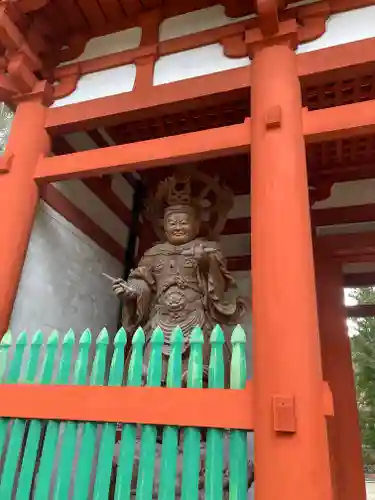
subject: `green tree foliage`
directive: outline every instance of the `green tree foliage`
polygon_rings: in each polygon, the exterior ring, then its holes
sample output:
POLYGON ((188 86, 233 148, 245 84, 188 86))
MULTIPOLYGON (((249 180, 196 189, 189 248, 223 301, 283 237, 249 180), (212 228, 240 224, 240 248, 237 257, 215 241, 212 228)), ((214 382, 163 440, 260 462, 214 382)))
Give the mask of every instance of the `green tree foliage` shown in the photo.
MULTIPOLYGON (((354 320, 356 333, 351 339, 357 394, 358 407, 362 437, 364 462, 367 468, 375 470, 375 317, 359 318, 354 320)), ((365 288, 356 290, 350 295, 360 303, 375 303, 375 288, 365 288)))
POLYGON ((4 103, 0 103, 0 154, 4 152, 5 148, 8 138, 10 130, 13 117, 13 111, 4 103))

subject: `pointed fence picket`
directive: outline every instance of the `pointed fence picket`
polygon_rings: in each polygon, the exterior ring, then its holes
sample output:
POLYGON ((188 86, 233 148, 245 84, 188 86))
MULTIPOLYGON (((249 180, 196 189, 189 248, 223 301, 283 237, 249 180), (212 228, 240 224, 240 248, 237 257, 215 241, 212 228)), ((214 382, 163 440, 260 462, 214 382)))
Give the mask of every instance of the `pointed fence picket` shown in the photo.
MULTIPOLYGON (((94 500, 101 500, 108 493, 111 479, 112 459, 114 453, 116 434, 116 424, 110 423, 106 423, 103 427, 99 452, 96 477, 94 492, 94 500)), ((124 329, 120 329, 115 338, 114 344, 115 348, 110 369, 108 386, 120 386, 123 380, 124 362, 124 355, 127 338, 124 329)))
MULTIPOLYGON (((25 500, 32 499, 77 500, 101 500, 109 498, 116 500, 199 500, 204 486, 206 500, 223 499, 224 436, 229 433, 229 500, 243 500, 247 499, 248 479, 247 431, 234 429, 228 430, 209 428, 205 436, 198 427, 181 428, 173 425, 165 425, 161 434, 160 426, 141 424, 140 454, 136 461, 137 422, 124 424, 121 431, 116 476, 113 468, 117 423, 110 423, 48 421, 0 418, 0 456, 5 460, 0 478, 0 500, 25 500), (158 439, 162 435, 159 477, 155 473, 158 439), (202 445, 205 449, 205 479, 202 485, 202 445), (100 438, 97 461, 95 455, 98 434, 100 438), (95 471, 95 478, 91 495, 90 482, 95 471), (78 439, 78 427, 82 426, 82 437, 78 439), (75 472, 72 465, 76 454, 77 460, 75 472), (175 489, 179 475, 180 490, 175 489), (9 440, 7 445, 7 433, 10 429, 9 440), (182 442, 182 457, 179 458, 182 442)), ((48 338, 38 381, 36 377, 43 340, 41 331, 34 336, 29 347, 24 379, 21 375, 21 367, 27 345, 25 331, 17 338, 12 352, 13 337, 9 331, 0 342, 0 382, 5 384, 28 383, 67 385, 72 374, 74 385, 85 385, 89 375, 89 385, 105 385, 105 371, 109 336, 105 328, 97 337, 95 355, 90 375, 88 372, 91 334, 87 329, 80 337, 76 362, 71 365, 76 337, 73 331, 68 331, 63 340, 57 375, 53 382, 53 373, 58 345, 58 335, 55 331, 48 338)), ((187 374, 182 373, 183 332, 177 327, 172 335, 167 373, 167 388, 181 388, 184 379, 188 388, 200 390, 203 386, 203 353, 204 336, 201 328, 195 327, 189 340, 189 357, 187 374)), ((245 389, 246 382, 246 334, 238 325, 233 331, 231 339, 232 349, 230 388, 237 390, 245 389)), ((208 390, 224 388, 224 332, 217 325, 210 336, 211 349, 208 376, 208 390)), ((150 340, 146 386, 160 388, 163 369, 163 331, 157 327, 150 340)), ((127 377, 127 386, 140 387, 142 383, 145 336, 141 327, 132 337, 132 348, 127 377)), ((116 335, 107 386, 122 386, 124 381, 126 333, 121 328, 116 335)))
MULTIPOLYGON (((134 459, 136 439, 137 428, 136 424, 129 423, 124 425, 122 431, 119 454, 118 461, 117 476, 115 494, 115 500, 129 500, 131 493, 131 487, 134 459)), ((145 337, 142 329, 138 329, 133 337, 132 344, 132 353, 129 366, 128 373, 127 385, 136 387, 141 386, 142 380, 143 349, 145 342, 145 337)))
MULTIPOLYGON (((53 420, 48 422, 44 440, 42 454, 40 460, 39 468, 36 481, 36 490, 34 496, 34 500, 44 500, 49 497, 49 493, 51 482, 52 474, 58 439, 60 422, 53 420)), ((54 384, 61 385, 68 384, 69 380, 73 350, 75 342, 75 337, 74 333, 71 329, 64 337, 58 373, 54 384)))
MULTIPOLYGON (((182 500, 198 500, 199 490, 200 456, 200 443, 201 439, 200 430, 194 427, 189 427, 184 430, 183 464, 182 487, 182 500)), ((202 348, 204 341, 203 331, 197 327, 193 329, 190 341, 190 354, 189 358, 187 388, 202 389, 203 375, 203 361, 202 348)))
MULTIPOLYGON (((159 491, 159 500, 175 500, 175 491, 178 451, 178 428, 174 426, 165 426, 163 432, 160 476, 159 491)), ((172 349, 168 365, 167 382, 167 387, 171 387, 176 388, 181 387, 182 369, 182 348, 184 340, 181 328, 176 328, 171 339, 172 349)))
MULTIPOLYGON (((42 430, 42 421, 33 419, 30 424, 20 473, 18 483, 16 500, 27 500, 29 499, 37 456, 39 442, 42 430)), ((58 336, 57 332, 53 332, 50 336, 47 342, 46 350, 39 383, 42 384, 50 384, 52 380, 53 370, 55 357, 58 345, 58 336)))
MULTIPOLYGON (((76 473, 74 479, 75 484, 73 500, 83 500, 88 499, 89 494, 91 470, 95 451, 95 447, 97 428, 97 424, 89 422, 84 424, 83 434, 79 454, 76 473)), ((107 330, 103 328, 96 341, 96 351, 90 381, 90 385, 104 385, 104 381, 106 361, 106 357, 109 340, 107 330)))

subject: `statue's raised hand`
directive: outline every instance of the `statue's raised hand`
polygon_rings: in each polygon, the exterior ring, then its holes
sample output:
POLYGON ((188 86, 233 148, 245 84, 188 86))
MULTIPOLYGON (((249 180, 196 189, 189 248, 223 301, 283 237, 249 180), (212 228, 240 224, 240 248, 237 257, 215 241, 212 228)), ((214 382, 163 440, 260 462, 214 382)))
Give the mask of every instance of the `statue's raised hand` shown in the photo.
POLYGON ((213 248, 209 248, 202 244, 197 244, 189 248, 182 251, 182 255, 186 256, 190 256, 194 258, 198 261, 199 264, 203 265, 207 265, 209 261, 210 257, 210 255, 216 250, 213 248))
POLYGON ((120 278, 119 279, 115 279, 112 284, 112 288, 114 292, 117 296, 122 296, 126 298, 133 299, 137 297, 138 296, 137 291, 136 289, 131 286, 124 280, 120 278))

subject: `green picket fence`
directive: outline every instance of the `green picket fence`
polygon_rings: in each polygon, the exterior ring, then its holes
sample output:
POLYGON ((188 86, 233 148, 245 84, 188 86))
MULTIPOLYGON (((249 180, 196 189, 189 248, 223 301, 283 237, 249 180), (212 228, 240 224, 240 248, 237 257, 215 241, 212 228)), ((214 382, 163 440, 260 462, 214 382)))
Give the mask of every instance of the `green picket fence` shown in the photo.
MULTIPOLYGON (((205 496, 201 498, 201 430, 193 427, 183 429, 183 444, 181 492, 176 494, 177 459, 181 429, 165 425, 162 431, 162 444, 158 478, 155 477, 156 448, 161 429, 153 425, 142 425, 140 450, 134 487, 135 453, 138 429, 136 423, 123 425, 117 460, 117 469, 113 468, 117 425, 113 423, 67 422, 0 418, 0 454, 2 466, 0 480, 0 500, 33 500, 102 499, 171 500, 179 498, 183 500, 218 500, 224 498, 243 500, 247 498, 248 482, 247 431, 233 429, 229 431, 229 485, 228 494, 223 491, 223 457, 224 435, 228 434, 221 429, 208 429, 205 441, 205 496), (82 438, 77 439, 79 427, 82 438), (101 427, 100 441, 96 440, 101 427)), ((88 329, 80 336, 77 356, 73 367, 73 355, 76 338, 73 331, 69 331, 64 337, 60 355, 58 357, 58 335, 55 331, 49 337, 42 356, 43 335, 38 331, 28 347, 25 331, 18 336, 11 352, 13 340, 11 333, 5 335, 0 344, 0 382, 7 383, 69 384, 72 369, 73 384, 119 386, 123 384, 124 354, 127 337, 122 328, 115 337, 108 382, 104 382, 108 344, 108 332, 103 329, 96 341, 95 355, 90 375, 88 371, 91 334, 88 329), (57 374, 53 380, 54 366, 59 363, 57 374)), ((246 382, 246 337, 242 327, 236 326, 231 337, 232 347, 230 386, 234 389, 244 389, 246 382)), ((217 325, 212 332, 208 382, 209 388, 224 388, 223 331, 217 325)), ((204 341, 202 331, 196 327, 191 334, 187 387, 202 388, 203 378, 202 346, 204 341)), ((157 328, 152 335, 146 385, 156 387, 161 385, 163 333, 157 328)), ((183 335, 179 328, 174 331, 167 376, 167 387, 181 388, 183 335)), ((128 386, 141 386, 145 337, 140 328, 132 338, 132 350, 127 379, 128 386)))

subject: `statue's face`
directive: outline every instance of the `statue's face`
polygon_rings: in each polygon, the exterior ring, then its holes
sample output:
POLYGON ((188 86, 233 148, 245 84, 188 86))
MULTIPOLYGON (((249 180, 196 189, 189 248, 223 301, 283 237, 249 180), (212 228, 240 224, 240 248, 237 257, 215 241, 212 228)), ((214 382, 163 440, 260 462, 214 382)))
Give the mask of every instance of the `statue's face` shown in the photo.
POLYGON ((195 218, 193 214, 188 212, 174 212, 167 214, 164 220, 164 227, 166 236, 168 241, 172 244, 176 245, 180 245, 188 242, 194 239, 196 235, 196 223, 195 218))

